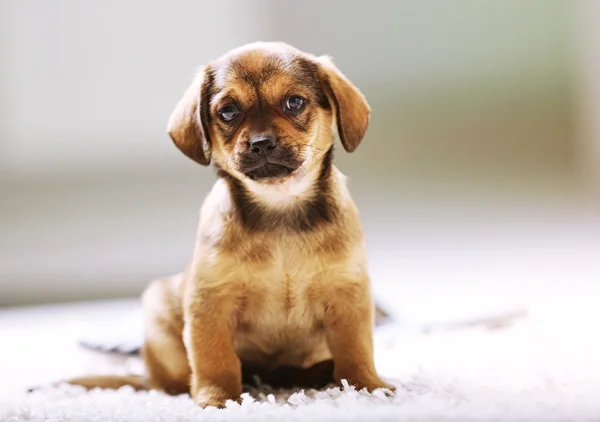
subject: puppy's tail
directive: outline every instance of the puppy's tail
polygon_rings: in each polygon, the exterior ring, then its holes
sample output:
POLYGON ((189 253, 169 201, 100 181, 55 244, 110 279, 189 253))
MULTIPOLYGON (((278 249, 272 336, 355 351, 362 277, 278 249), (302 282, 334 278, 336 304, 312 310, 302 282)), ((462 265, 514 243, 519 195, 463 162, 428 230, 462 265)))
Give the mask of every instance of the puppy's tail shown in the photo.
MULTIPOLYGON (((67 384, 80 386, 88 390, 96 388, 105 389, 117 389, 126 386, 131 386, 135 391, 149 390, 148 386, 144 377, 136 375, 128 375, 124 376, 112 375, 107 375, 105 376, 84 376, 62 381, 54 384, 54 385, 67 384)), ((28 392, 32 392, 39 389, 40 387, 29 388, 28 392)))
POLYGON ((137 391, 148 389, 145 378, 137 375, 126 375, 124 376, 110 375, 104 376, 87 376, 74 378, 64 382, 68 384, 81 386, 89 390, 94 388, 109 389, 117 389, 124 386, 131 386, 137 391))

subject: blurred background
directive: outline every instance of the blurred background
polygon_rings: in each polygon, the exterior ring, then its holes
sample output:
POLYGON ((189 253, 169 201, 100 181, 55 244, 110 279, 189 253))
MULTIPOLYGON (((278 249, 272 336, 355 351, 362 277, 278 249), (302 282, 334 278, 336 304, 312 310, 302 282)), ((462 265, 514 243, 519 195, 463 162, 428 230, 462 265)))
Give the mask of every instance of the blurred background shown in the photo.
POLYGON ((315 54, 330 54, 344 73, 365 93, 373 109, 372 123, 362 146, 351 156, 338 147, 337 164, 347 176, 364 221, 374 286, 381 301, 415 318, 432 317, 443 310, 471 310, 528 305, 535 301, 590 298, 600 282, 600 86, 599 3, 594 1, 510 0, 500 2, 462 1, 320 1, 286 2, 271 0, 208 2, 185 0, 152 3, 140 0, 89 2, 74 0, 0 0, 0 306, 137 296, 151 278, 181 271, 191 256, 199 206, 214 181, 214 172, 187 159, 172 144, 165 131, 167 117, 190 80, 196 67, 239 45, 258 40, 281 40, 315 54))

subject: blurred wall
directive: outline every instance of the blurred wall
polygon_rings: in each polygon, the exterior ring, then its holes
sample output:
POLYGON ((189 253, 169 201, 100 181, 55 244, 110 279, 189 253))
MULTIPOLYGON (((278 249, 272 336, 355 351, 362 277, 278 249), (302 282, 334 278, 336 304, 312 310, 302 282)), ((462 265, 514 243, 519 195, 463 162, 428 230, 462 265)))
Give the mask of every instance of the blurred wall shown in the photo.
POLYGON ((584 0, 576 3, 575 14, 575 19, 578 24, 575 30, 577 41, 577 59, 579 64, 578 69, 576 91, 577 100, 576 111, 578 119, 576 142, 576 167, 582 178, 584 183, 592 194, 596 206, 600 205, 600 51, 599 33, 600 9, 600 2, 592 0, 584 0))
MULTIPOLYGON (((406 229, 448 220, 499 219, 543 210, 545 216, 576 206, 580 183, 575 87, 579 63, 573 3, 549 0, 490 2, 362 2, 320 1, 288 2, 260 0, 225 2, 180 1, 152 3, 139 0, 91 2, 72 0, 5 0, 0 2, 0 106, 2 111, 0 133, 0 305, 131 295, 138 294, 150 278, 181 270, 190 256, 198 209, 214 178, 212 170, 200 168, 178 152, 164 132, 167 118, 197 66, 238 45, 257 40, 283 40, 316 54, 331 54, 340 68, 366 93, 374 112, 367 138, 355 154, 338 153, 338 164, 350 177, 351 188, 362 211, 371 253, 393 258, 395 251, 407 245, 406 229)), ((394 269, 379 268, 378 278, 394 269)))

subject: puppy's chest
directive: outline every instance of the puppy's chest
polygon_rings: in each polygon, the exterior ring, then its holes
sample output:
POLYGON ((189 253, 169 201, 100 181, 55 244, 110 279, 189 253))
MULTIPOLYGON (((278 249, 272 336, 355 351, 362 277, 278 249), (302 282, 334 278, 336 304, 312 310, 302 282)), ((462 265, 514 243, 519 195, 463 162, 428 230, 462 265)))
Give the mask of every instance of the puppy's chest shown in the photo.
POLYGON ((278 325, 293 327, 300 329, 307 325, 316 317, 317 306, 314 300, 320 269, 319 260, 306 245, 281 242, 272 242, 270 248, 272 252, 269 259, 251 267, 247 287, 245 313, 249 319, 257 319, 261 326, 278 325))
POLYGON ((312 283, 301 274, 293 274, 284 271, 280 272, 263 273, 263 279, 258 272, 257 277, 251 280, 241 303, 237 319, 236 340, 236 347, 242 359, 269 366, 275 366, 283 364, 303 366, 312 359, 315 351, 323 341, 322 318, 319 305, 313 296, 312 283))
POLYGON ((312 330, 319 317, 318 306, 313 299, 313 287, 310 278, 305 274, 292 274, 286 271, 258 273, 251 280, 241 301, 239 320, 241 331, 265 332, 276 336, 289 334, 293 336, 293 332, 312 330))

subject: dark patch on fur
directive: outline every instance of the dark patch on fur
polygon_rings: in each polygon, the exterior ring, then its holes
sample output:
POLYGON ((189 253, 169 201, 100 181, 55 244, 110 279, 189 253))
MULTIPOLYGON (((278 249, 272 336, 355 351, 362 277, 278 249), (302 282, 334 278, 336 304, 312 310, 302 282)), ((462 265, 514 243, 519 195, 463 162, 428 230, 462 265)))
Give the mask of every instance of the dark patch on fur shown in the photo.
POLYGON ((287 275, 285 281, 285 289, 284 306, 286 318, 289 317, 290 312, 292 307, 292 295, 290 283, 290 277, 291 276, 287 275))
POLYGON ((221 138, 222 138, 225 144, 230 144, 235 138, 236 133, 239 126, 239 124, 233 123, 224 123, 217 125, 217 129, 221 138))
POLYGON ((312 111, 307 111, 302 113, 298 116, 293 116, 290 120, 295 129, 301 132, 307 132, 314 121, 314 115, 312 111))
POLYGON ((257 90, 259 90, 261 86, 283 70, 283 62, 279 59, 275 57, 267 57, 261 67, 260 72, 256 73, 249 71, 243 64, 233 60, 230 65, 230 71, 234 74, 236 78, 251 86, 257 90))
POLYGON ((342 143, 344 143, 346 139, 343 139, 343 133, 342 129, 339 125, 339 122, 341 122, 341 108, 338 100, 328 79, 326 79, 322 82, 324 82, 325 88, 333 100, 335 107, 336 120, 338 128, 338 134, 341 139, 342 143))
POLYGON ((264 243, 258 242, 253 242, 249 243, 244 241, 247 239, 240 239, 234 238, 230 241, 226 242, 220 242, 215 246, 226 253, 236 254, 237 259, 241 262, 268 262, 272 256, 272 251, 264 243))
POLYGON ((261 382, 275 388, 313 388, 318 389, 326 387, 329 384, 334 382, 333 376, 334 366, 333 360, 327 360, 318 363, 308 368, 303 368, 288 366, 281 366, 272 371, 266 371, 261 367, 245 362, 242 363, 242 380, 243 384, 256 387, 255 376, 258 376, 261 382))
POLYGON ((297 57, 294 62, 300 70, 298 73, 302 75, 300 82, 310 87, 315 96, 313 99, 322 109, 330 109, 331 107, 327 96, 322 87, 319 74, 319 69, 317 64, 304 58, 297 57))
POLYGON ((209 146, 211 146, 210 132, 209 129, 212 122, 212 117, 209 109, 209 105, 214 93, 214 84, 215 74, 213 69, 206 69, 204 82, 201 89, 200 118, 204 135, 209 146))
POLYGON ((253 232, 288 230, 303 232, 312 230, 324 224, 331 223, 335 218, 338 211, 331 198, 331 178, 333 154, 333 147, 324 156, 319 175, 314 187, 314 195, 303 203, 299 203, 293 208, 283 211, 266 209, 262 204, 256 202, 243 183, 221 168, 217 168, 218 176, 227 182, 236 208, 237 215, 242 226, 247 230, 253 232))

